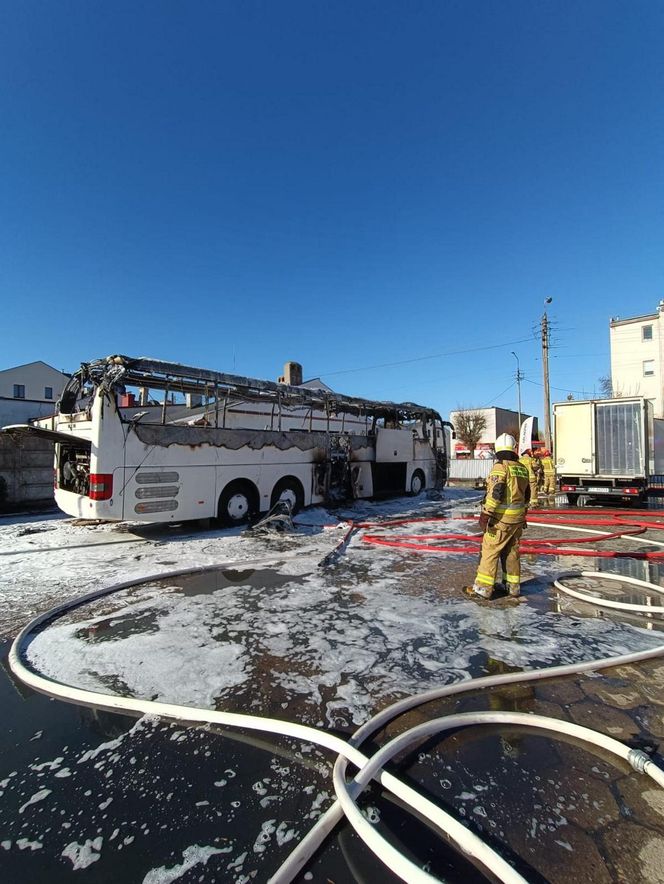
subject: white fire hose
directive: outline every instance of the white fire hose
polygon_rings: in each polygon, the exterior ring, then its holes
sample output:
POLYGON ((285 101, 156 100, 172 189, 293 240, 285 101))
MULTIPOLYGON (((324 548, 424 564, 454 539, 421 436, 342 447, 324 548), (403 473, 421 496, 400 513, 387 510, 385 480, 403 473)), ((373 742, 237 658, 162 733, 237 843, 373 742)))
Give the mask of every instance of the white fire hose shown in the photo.
MULTIPOLYGON (((434 882, 438 880, 401 854, 365 819, 355 803, 360 793, 373 778, 440 834, 468 860, 495 879, 510 884, 525 884, 525 880, 503 857, 449 813, 382 768, 392 757, 423 737, 457 728, 486 724, 498 724, 534 727, 581 740, 617 756, 664 787, 664 772, 645 754, 591 729, 545 716, 508 712, 482 712, 447 715, 412 728, 390 741, 369 759, 357 748, 372 734, 403 713, 431 701, 484 688, 554 678, 652 659, 664 654, 664 644, 653 649, 612 657, 524 672, 487 676, 446 686, 404 698, 381 711, 357 730, 348 741, 322 730, 283 720, 124 697, 78 688, 36 673, 25 661, 30 641, 41 627, 88 603, 139 584, 234 566, 228 563, 204 568, 174 571, 116 584, 62 604, 32 620, 19 634, 10 648, 9 663, 15 675, 35 690, 71 702, 122 713, 154 714, 162 718, 267 732, 311 743, 337 754, 333 778, 337 799, 271 878, 271 884, 286 884, 296 876, 344 814, 363 841, 398 877, 407 882, 434 882), (345 777, 348 761, 359 770, 351 784, 345 777)), ((556 588, 592 604, 601 604, 594 596, 571 591, 562 581, 573 576, 596 577, 628 583, 657 592, 664 591, 653 584, 605 572, 578 572, 555 581, 556 588)), ((611 607, 627 610, 647 608, 649 614, 663 609, 612 602, 611 607)))

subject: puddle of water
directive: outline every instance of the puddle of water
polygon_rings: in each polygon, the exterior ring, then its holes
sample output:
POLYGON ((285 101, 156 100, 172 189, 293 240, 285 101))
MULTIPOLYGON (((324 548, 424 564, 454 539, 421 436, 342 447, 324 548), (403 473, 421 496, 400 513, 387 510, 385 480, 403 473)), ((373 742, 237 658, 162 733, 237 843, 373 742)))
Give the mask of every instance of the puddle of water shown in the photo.
MULTIPOLYGON (((0 671, 0 699, 6 724, 0 731, 0 866, 3 881, 63 884, 82 878, 87 882, 142 881, 151 870, 181 864, 186 850, 196 844, 220 851, 182 877, 183 881, 232 881, 254 873, 257 880, 266 880, 294 845, 294 831, 303 835, 329 803, 331 790, 327 758, 313 749, 297 757, 300 747, 234 734, 232 739, 209 731, 147 719, 139 720, 51 700, 18 684, 6 669, 7 644, 2 647, 3 667, 0 671), (78 863, 91 862, 86 868, 73 866, 78 855, 78 863)), ((333 880, 352 880, 342 853, 332 845, 320 860, 333 880)), ((381 866, 375 862, 372 875, 383 880, 381 866)))
MULTIPOLYGON (((648 645, 644 634, 615 623, 557 615, 547 578, 536 578, 525 585, 525 602, 502 608, 479 605, 460 596, 460 580, 475 569, 475 558, 376 557, 372 550, 356 548, 351 559, 326 574, 288 574, 276 569, 213 570, 133 588, 78 612, 73 619, 52 625, 34 641, 35 662, 72 683, 286 718, 347 731, 395 697, 468 676, 607 655, 619 648, 648 645)), ((10 778, 0 802, 0 820, 11 844, 0 862, 9 861, 16 880, 66 881, 76 873, 62 853, 71 845, 94 844, 87 850, 100 855, 86 870, 86 879, 114 880, 121 861, 123 878, 141 881, 149 869, 180 864, 186 849, 196 844, 218 851, 196 866, 191 880, 230 880, 255 870, 263 881, 288 851, 287 832, 304 832, 332 795, 328 765, 314 749, 298 759, 264 743, 239 744, 211 733, 150 721, 142 723, 78 709, 10 689, 0 696, 12 727, 0 737, 1 778, 10 778), (113 743, 91 758, 84 754, 101 742, 113 743), (302 771, 302 760, 313 764, 313 779, 302 771), (39 847, 16 847, 22 837, 39 847), (63 716, 60 735, 52 713, 63 716)), ((581 800, 572 790, 563 754, 538 735, 474 730, 435 741, 403 761, 402 768, 491 837, 504 840, 526 859, 525 876, 536 882, 560 856, 568 860, 569 839, 555 795, 533 801, 534 783, 551 767, 568 804, 581 800), (537 839, 547 839, 547 849, 533 854, 537 839)), ((363 800, 366 813, 390 828, 448 880, 476 880, 411 821, 374 789, 363 800)), ((314 880, 392 880, 349 836, 325 849, 313 868, 314 880)), ((459 708, 532 709, 536 691, 528 686, 460 700, 459 708)))

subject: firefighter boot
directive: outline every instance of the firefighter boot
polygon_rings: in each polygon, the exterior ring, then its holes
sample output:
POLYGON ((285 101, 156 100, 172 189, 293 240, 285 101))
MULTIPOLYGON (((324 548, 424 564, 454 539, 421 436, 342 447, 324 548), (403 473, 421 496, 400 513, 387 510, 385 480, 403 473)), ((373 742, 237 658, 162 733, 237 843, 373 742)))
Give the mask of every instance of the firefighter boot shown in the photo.
POLYGON ((493 587, 485 585, 474 583, 471 589, 472 594, 476 595, 484 599, 488 600, 492 598, 493 592, 493 587))

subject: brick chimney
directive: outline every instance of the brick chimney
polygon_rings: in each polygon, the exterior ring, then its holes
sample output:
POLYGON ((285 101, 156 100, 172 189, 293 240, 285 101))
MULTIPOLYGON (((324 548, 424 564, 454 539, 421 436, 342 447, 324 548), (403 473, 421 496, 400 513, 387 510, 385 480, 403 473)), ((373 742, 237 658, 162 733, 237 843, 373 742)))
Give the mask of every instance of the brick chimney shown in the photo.
POLYGON ((301 385, 303 381, 302 365, 293 361, 285 362, 283 376, 279 377, 278 382, 290 385, 297 386, 301 385))

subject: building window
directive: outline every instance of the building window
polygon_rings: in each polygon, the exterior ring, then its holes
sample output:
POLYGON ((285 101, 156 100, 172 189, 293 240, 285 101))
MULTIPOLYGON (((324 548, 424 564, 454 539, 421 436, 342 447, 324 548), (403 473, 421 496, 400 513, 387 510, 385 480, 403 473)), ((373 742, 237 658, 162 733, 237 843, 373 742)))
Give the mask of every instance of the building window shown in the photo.
POLYGON ((653 337, 653 329, 652 325, 642 326, 642 341, 652 341, 653 337))
POLYGON ((51 387, 45 387, 44 394, 44 398, 50 400, 54 399, 53 398, 53 388, 51 387))
POLYGON ((19 399, 25 399, 25 385, 15 384, 13 386, 13 397, 19 399))
POLYGON ((643 362, 643 377, 650 377, 655 375, 654 360, 647 360, 643 362))

